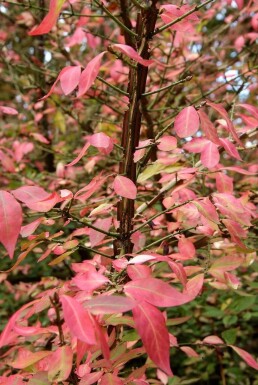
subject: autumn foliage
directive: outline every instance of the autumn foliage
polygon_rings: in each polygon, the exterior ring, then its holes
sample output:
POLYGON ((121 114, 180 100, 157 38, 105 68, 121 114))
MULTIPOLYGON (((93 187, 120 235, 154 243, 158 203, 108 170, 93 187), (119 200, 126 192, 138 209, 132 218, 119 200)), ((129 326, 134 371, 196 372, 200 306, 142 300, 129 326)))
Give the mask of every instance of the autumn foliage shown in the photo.
POLYGON ((84 1, 46 0, 21 1, 2 1, 0 8, 3 24, 0 30, 2 53, 0 70, 3 80, 1 91, 0 204, 1 280, 6 297, 12 295, 16 302, 5 320, 0 337, 0 385, 43 384, 117 385, 180 384, 247 384, 245 374, 237 379, 236 365, 253 380, 258 366, 251 340, 254 334, 250 312, 248 331, 241 323, 248 318, 243 312, 255 304, 254 292, 257 273, 255 238, 257 232, 256 193, 255 187, 257 170, 256 133, 258 122, 258 109, 255 104, 257 87, 257 55, 258 21, 255 1, 208 0, 201 2, 144 0, 84 1), (216 363, 209 371, 213 383, 202 373, 201 358, 208 361, 212 352, 216 363), (191 374, 195 367, 200 368, 199 373, 191 374))

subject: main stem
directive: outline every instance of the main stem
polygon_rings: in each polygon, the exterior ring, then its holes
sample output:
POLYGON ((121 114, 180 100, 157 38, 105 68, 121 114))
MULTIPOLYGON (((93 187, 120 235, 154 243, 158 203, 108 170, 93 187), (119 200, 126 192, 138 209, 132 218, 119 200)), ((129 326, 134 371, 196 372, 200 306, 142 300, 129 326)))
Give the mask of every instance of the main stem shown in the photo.
MULTIPOLYGON (((121 145, 124 149, 124 157, 119 166, 119 173, 130 179, 136 184, 136 165, 133 160, 135 150, 139 143, 141 125, 142 121, 142 114, 140 108, 143 96, 145 92, 148 68, 138 64, 136 68, 130 68, 128 88, 127 91, 129 95, 129 107, 124 115, 122 131, 122 138, 121 145)), ((134 44, 130 44, 137 48, 139 54, 145 59, 150 59, 150 49, 149 45, 156 23, 158 11, 156 7, 157 0, 153 0, 151 5, 148 9, 143 9, 137 14, 136 32, 138 36, 134 44)), ((133 228, 134 208, 134 200, 123 198, 118 206, 118 213, 117 217, 120 222, 120 242, 116 254, 132 253, 133 245, 130 239, 130 233, 133 228)))

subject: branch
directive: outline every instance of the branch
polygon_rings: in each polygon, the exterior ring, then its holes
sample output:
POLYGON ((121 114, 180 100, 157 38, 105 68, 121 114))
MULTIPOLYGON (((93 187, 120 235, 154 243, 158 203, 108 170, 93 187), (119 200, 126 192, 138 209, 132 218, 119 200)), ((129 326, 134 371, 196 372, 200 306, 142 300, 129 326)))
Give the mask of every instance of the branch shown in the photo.
POLYGON ((97 0, 94 0, 94 1, 109 17, 118 25, 125 31, 131 35, 131 36, 138 37, 138 35, 127 27, 115 16, 101 3, 97 0))
POLYGON ((152 247, 164 241, 172 238, 179 234, 183 233, 184 232, 192 230, 196 228, 195 226, 191 227, 188 227, 190 228, 180 230, 172 234, 170 234, 153 242, 150 244, 149 244, 143 248, 137 251, 137 254, 139 254, 144 251, 147 250, 152 247))
POLYGON ((167 86, 165 86, 157 90, 152 91, 142 94, 142 96, 147 96, 155 94, 160 92, 171 88, 174 87, 174 86, 191 80, 193 76, 187 76, 187 77, 183 79, 173 83, 167 86))

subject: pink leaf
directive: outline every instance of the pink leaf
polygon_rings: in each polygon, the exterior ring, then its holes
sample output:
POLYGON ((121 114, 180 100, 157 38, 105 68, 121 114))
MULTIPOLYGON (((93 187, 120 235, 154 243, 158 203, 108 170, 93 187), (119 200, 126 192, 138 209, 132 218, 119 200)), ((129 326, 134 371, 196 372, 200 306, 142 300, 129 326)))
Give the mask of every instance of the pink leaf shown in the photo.
POLYGON ((79 154, 73 161, 66 165, 68 167, 74 166, 74 165, 78 163, 81 158, 83 157, 90 146, 90 143, 86 142, 86 143, 82 149, 79 154))
POLYGON ((186 273, 182 264, 178 262, 171 261, 170 260, 169 265, 176 276, 181 283, 182 283, 183 287, 185 287, 187 283, 187 277, 186 273))
POLYGON ((44 144, 49 144, 50 142, 46 137, 39 133, 30 133, 30 136, 34 138, 37 141, 44 144))
POLYGON ((160 151, 170 151, 175 149, 176 147, 177 149, 177 139, 173 136, 167 135, 162 137, 157 141, 159 142, 158 146, 157 146, 160 151))
POLYGON ((126 177, 119 175, 117 175, 114 180, 114 182, 113 187, 117 195, 119 195, 125 198, 132 199, 136 199, 137 191, 137 189, 133 181, 126 177))
POLYGON ((55 24, 57 20, 63 4, 64 4, 65 0, 50 0, 49 9, 49 11, 39 26, 28 33, 32 36, 36 35, 40 35, 48 33, 53 27, 55 24))
POLYGON ((12 190, 12 194, 16 197, 15 198, 26 204, 38 202, 48 198, 51 195, 42 188, 37 186, 23 186, 15 190, 12 190))
POLYGON ((79 66, 71 66, 69 67, 65 67, 68 69, 60 77, 60 81, 61 87, 65 95, 67 95, 71 93, 77 86, 78 85, 81 74, 81 67, 79 66))
POLYGON ((243 260, 242 258, 238 256, 227 255, 220 258, 219 258, 213 262, 209 270, 209 271, 211 274, 215 271, 219 271, 224 272, 233 270, 240 266, 242 264, 243 260))
POLYGON ((219 173, 216 173, 216 186, 219 193, 225 193, 227 192, 233 194, 233 178, 232 178, 225 174, 221 172, 217 172, 219 173))
POLYGON ((62 295, 60 299, 62 304, 64 316, 65 321, 70 330, 71 334, 87 344, 92 345, 96 344, 94 325, 92 320, 87 310, 83 308, 81 304, 75 299, 66 295, 62 295))
POLYGON ((242 160, 238 152, 236 147, 235 146, 232 142, 225 138, 220 138, 220 141, 222 145, 225 149, 228 154, 234 158, 240 160, 242 160))
POLYGON ((174 126, 175 130, 177 134, 180 138, 183 138, 191 136, 196 133, 199 127, 199 117, 197 112, 194 107, 190 106, 185 108, 179 113, 175 119, 174 126))
POLYGON ((224 346, 224 341, 220 338, 214 335, 209 335, 211 336, 208 336, 203 339, 203 343, 208 344, 215 345, 219 344, 223 344, 224 346))
POLYGON ((101 348, 104 358, 108 361, 110 360, 110 351, 108 343, 108 337, 107 330, 103 327, 102 327, 95 321, 94 325, 95 325, 96 336, 101 348))
POLYGON ((51 194, 47 193, 44 189, 36 186, 24 186, 12 191, 12 194, 19 200, 24 203, 32 210, 40 212, 46 212, 52 209, 60 200, 59 195, 55 192, 51 194))
POLYGON ((23 238, 27 237, 32 234, 34 233, 34 232, 40 224, 44 219, 44 217, 41 217, 32 222, 27 225, 21 227, 20 233, 22 237, 23 238))
POLYGON ((22 210, 20 205, 12 195, 8 192, 4 191, 0 191, 0 241, 6 249, 11 259, 13 258, 16 243, 21 229, 22 219, 22 210))
POLYGON ((253 368, 257 370, 258 370, 258 364, 257 362, 249 353, 242 349, 232 345, 228 345, 248 364, 248 365, 253 368))
POLYGON ((199 357, 199 354, 194 350, 190 347, 188 346, 181 346, 180 349, 189 357, 197 357, 195 358, 199 357))
POLYGON ((124 383, 124 381, 122 379, 111 373, 105 373, 101 378, 99 385, 123 385, 124 383))
POLYGON ((83 95, 87 92, 94 82, 99 72, 102 58, 106 51, 104 51, 96 56, 96 57, 89 62, 81 74, 81 76, 79 82, 79 88, 78 92, 77 97, 79 97, 83 95))
POLYGON ((106 177, 103 177, 101 173, 95 177, 84 187, 75 193, 74 198, 79 200, 84 201, 87 199, 103 185, 106 179, 106 177))
POLYGON ((241 282, 240 282, 239 278, 235 276, 235 275, 231 273, 225 272, 224 275, 225 280, 228 286, 234 289, 235 290, 237 290, 241 282))
POLYGON ((72 279, 72 282, 79 288, 88 292, 92 292, 99 287, 103 286, 106 283, 111 282, 106 277, 98 272, 94 272, 89 271, 78 275, 72 279))
POLYGON ((79 80, 81 72, 81 67, 79 66, 67 66, 61 70, 58 76, 49 91, 41 100, 43 100, 50 96, 54 91, 57 83, 60 80, 61 87, 65 95, 69 94, 71 92, 77 87, 79 80))
POLYGON ((5 113, 3 114, 13 115, 17 115, 18 113, 19 112, 15 109, 10 107, 4 106, 0 106, 0 112, 5 113))
POLYGON ((188 151, 192 153, 200 153, 204 150, 206 146, 209 142, 206 138, 193 138, 193 139, 185 144, 184 143, 183 149, 188 151))
POLYGON ((128 265, 127 268, 127 273, 129 277, 133 280, 135 280, 143 278, 147 278, 151 276, 151 270, 149 266, 143 265, 128 265))
POLYGON ((241 141, 238 137, 234 127, 233 124, 229 118, 228 114, 224 107, 223 108, 222 104, 216 104, 212 102, 208 101, 207 104, 209 106, 216 110, 226 121, 227 125, 227 128, 229 132, 238 144, 243 147, 243 143, 241 141))
POLYGON ((232 241, 239 245, 241 247, 245 248, 245 246, 242 242, 240 238, 240 237, 245 238, 246 238, 246 232, 241 226, 238 222, 228 219, 223 219, 222 221, 226 227, 231 237, 232 241))
POLYGON ((168 331, 166 327, 165 320, 162 314, 158 309, 151 305, 145 302, 141 302, 138 306, 133 309, 133 316, 136 328, 141 338, 147 353, 153 362, 168 375, 172 375, 171 368, 170 369, 169 351, 170 347, 168 331))
POLYGON ((129 298, 121 296, 109 295, 99 295, 86 302, 85 303, 85 307, 93 314, 99 315, 102 314, 113 314, 126 312, 130 310, 135 306, 136 306, 136 302, 129 298))
POLYGON ((254 117, 258 118, 258 108, 252 105, 245 103, 241 103, 243 104, 239 104, 237 105, 245 109, 249 112, 252 114, 250 115, 256 116, 254 117))
POLYGON ((81 379, 79 383, 81 385, 91 385, 98 382, 98 380, 102 377, 103 373, 103 371, 99 371, 97 372, 89 373, 84 375, 81 379))
POLYGON ((144 59, 130 46, 122 44, 115 44, 111 46, 113 47, 127 56, 132 59, 144 66, 146 66, 146 67, 155 62, 153 61, 155 60, 148 60, 144 59))
POLYGON ((16 369, 24 369, 36 363, 46 357, 52 354, 52 352, 50 351, 42 351, 32 352, 28 350, 21 348, 18 351, 18 355, 15 361, 11 362, 10 365, 11 366, 16 369))
POLYGON ((64 381, 68 378, 70 374, 72 369, 73 359, 73 354, 72 350, 70 346, 61 346, 55 351, 51 357, 50 364, 48 370, 48 377, 49 381, 54 382, 64 381))
POLYGON ((99 133, 94 134, 88 138, 89 143, 93 146, 99 148, 108 148, 108 147, 110 143, 110 137, 105 134, 101 132, 99 133))
MULTIPOLYGON (((89 236, 91 245, 91 247, 93 247, 101 243, 101 242, 106 236, 107 235, 94 229, 90 228, 89 232, 89 236)), ((112 218, 110 217, 108 218, 103 218, 105 219, 100 218, 95 221, 94 226, 98 228, 107 232, 110 228, 112 222, 112 218)))
POLYGON ((212 168, 216 166, 219 162, 220 158, 220 155, 218 150, 218 146, 214 144, 215 143, 209 141, 206 145, 204 149, 201 154, 201 161, 204 166, 208 168, 212 168))
POLYGON ((212 123, 207 115, 202 109, 198 110, 198 114, 200 119, 201 127, 207 139, 218 145, 220 145, 220 141, 215 127, 213 123, 212 123))
POLYGON ((200 290, 195 289, 188 293, 182 293, 165 282, 159 279, 155 278, 145 278, 132 281, 125 284, 124 289, 125 293, 130 296, 139 301, 143 300, 150 303, 155 306, 164 307, 178 306, 186 303, 191 301, 195 296, 197 296, 200 290))
POLYGON ((180 253, 184 258, 185 259, 192 259, 195 257, 196 251, 194 246, 192 242, 188 239, 183 236, 181 236, 178 243, 178 248, 180 253))

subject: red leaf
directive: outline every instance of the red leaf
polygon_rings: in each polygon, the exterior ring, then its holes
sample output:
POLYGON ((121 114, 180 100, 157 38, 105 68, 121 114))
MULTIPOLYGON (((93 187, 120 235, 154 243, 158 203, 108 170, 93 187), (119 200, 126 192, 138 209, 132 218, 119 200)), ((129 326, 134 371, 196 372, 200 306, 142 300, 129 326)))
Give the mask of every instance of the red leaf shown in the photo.
POLYGON ((77 97, 79 97, 83 95, 87 92, 94 82, 99 72, 100 67, 102 58, 106 51, 103 52, 99 54, 89 62, 81 74, 81 76, 79 82, 79 88, 78 92, 77 97))
POLYGON ((168 284, 159 279, 155 278, 145 278, 132 281, 125 284, 124 289, 125 293, 130 296, 139 301, 143 300, 150 303, 155 306, 164 307, 178 306, 186 303, 191 301, 194 297, 198 295, 201 286, 198 291, 193 289, 191 293, 182 293, 168 284))
POLYGON ((20 205, 12 195, 8 192, 4 191, 0 191, 0 241, 6 249, 11 259, 13 258, 16 243, 21 229, 22 219, 22 210, 20 205))
POLYGON ((170 367, 169 350, 170 350, 169 335, 168 331, 166 327, 165 320, 162 314, 158 309, 151 305, 145 302, 143 302, 133 309, 133 316, 136 328, 141 338, 147 353, 153 362, 168 375, 173 375, 170 367))
POLYGON ((93 314, 99 315, 102 314, 113 314, 126 312, 132 309, 136 305, 135 301, 129 298, 121 296, 111 295, 100 295, 98 296, 93 298, 85 303, 85 307, 93 314))
POLYGON ((102 327, 95 321, 94 325, 95 325, 96 336, 101 348, 102 352, 104 358, 108 361, 110 360, 110 352, 108 342, 107 343, 108 339, 107 330, 103 327, 102 327))
POLYGON ((148 66, 153 63, 154 63, 154 60, 148 60, 144 59, 130 46, 122 44, 115 44, 111 46, 115 48, 124 54, 142 65, 147 67, 148 66))
POLYGON ((218 146, 214 144, 215 143, 209 141, 206 145, 204 149, 201 154, 201 161, 204 166, 208 168, 212 168, 216 166, 219 162, 220 158, 220 155, 218 150, 218 146))
POLYGON ((177 134, 180 138, 183 138, 191 136, 196 133, 199 127, 199 117, 197 112, 194 107, 190 106, 185 108, 179 113, 175 119, 174 126, 175 130, 177 134))
POLYGON ((75 299, 66 295, 62 295, 60 298, 62 304, 64 316, 65 321, 70 330, 71 334, 87 344, 92 345, 96 344, 94 325, 87 310, 83 308, 81 304, 75 299))
POLYGON ((114 180, 114 182, 113 187, 117 195, 119 195, 125 198, 132 199, 136 199, 137 193, 137 189, 133 181, 126 177, 119 175, 117 175, 114 180))
POLYGON ((47 33, 52 29, 55 24, 57 20, 63 4, 64 4, 65 0, 50 0, 49 9, 49 11, 39 26, 28 33, 32 36, 45 34, 47 33))
POLYGON ((248 364, 248 365, 253 368, 257 370, 258 370, 258 364, 257 362, 249 353, 242 349, 232 345, 228 345, 248 364))
POLYGON ((216 104, 212 102, 208 101, 207 104, 207 105, 211 107, 215 110, 225 119, 227 123, 227 127, 229 132, 238 144, 243 147, 243 143, 241 141, 238 137, 232 122, 231 121, 228 116, 228 114, 224 107, 223 108, 222 104, 216 104))

